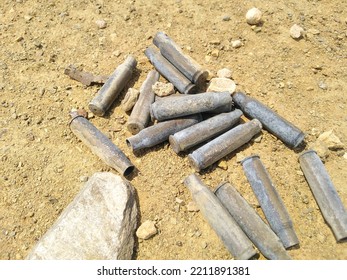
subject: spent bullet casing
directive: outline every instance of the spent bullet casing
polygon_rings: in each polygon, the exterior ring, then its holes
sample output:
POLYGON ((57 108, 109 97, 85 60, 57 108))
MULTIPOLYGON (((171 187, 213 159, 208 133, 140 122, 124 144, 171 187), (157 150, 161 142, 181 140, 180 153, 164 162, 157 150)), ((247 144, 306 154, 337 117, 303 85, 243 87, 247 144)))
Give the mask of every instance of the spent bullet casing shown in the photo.
POLYGON ((145 50, 145 54, 152 64, 160 74, 173 84, 176 89, 183 94, 191 94, 196 92, 196 86, 190 81, 177 69, 164 57, 153 47, 149 47, 145 50))
POLYGON ((239 122, 240 117, 242 116, 242 112, 237 109, 229 113, 223 113, 210 118, 196 124, 178 132, 168 138, 171 146, 176 153, 187 150, 188 149, 211 138, 221 134, 229 129, 239 122))
POLYGON ((246 158, 241 162, 246 176, 270 226, 280 239, 285 248, 289 248, 298 245, 299 241, 295 232, 292 221, 283 202, 271 180, 264 166, 260 160, 259 156, 255 155, 246 158))
POLYGON ((160 121, 180 117, 198 113, 207 112, 221 107, 227 105, 232 106, 232 98, 229 92, 207 92, 191 95, 185 95, 181 97, 163 98, 151 104, 151 108, 150 111, 152 119, 160 121), (173 101, 172 98, 176 98, 173 101))
POLYGON ((267 259, 278 260, 286 260, 291 259, 277 235, 270 228, 260 217, 256 212, 232 185, 228 183, 221 183, 215 191, 216 195, 231 215, 253 243, 267 259))
POLYGON ((252 258, 256 253, 252 245, 252 243, 229 213, 210 189, 205 185, 203 183, 197 175, 191 173, 184 181, 184 183, 191 193, 194 200, 204 217, 215 232, 235 259, 242 260, 246 260, 252 258))
POLYGON ((310 150, 300 154, 299 160, 301 168, 313 194, 323 216, 328 225, 330 226, 338 242, 347 241, 347 212, 334 186, 328 173, 319 157, 315 151, 310 150))
POLYGON ((197 123, 197 122, 201 121, 201 114, 193 115, 178 119, 174 119, 162 122, 157 123, 140 131, 139 133, 130 137, 126 139, 128 146, 132 148, 133 152, 141 149, 146 148, 152 147, 165 141, 169 139, 169 136, 174 134, 179 131, 197 123))
POLYGON ((129 160, 126 156, 116 145, 112 143, 110 139, 106 136, 84 117, 75 113, 72 114, 72 119, 70 122, 70 128, 73 133, 87 146, 92 150, 92 152, 105 162, 109 166, 116 170, 124 176, 128 175, 134 170, 134 166, 129 160))
POLYGON ((233 94, 233 99, 235 103, 244 113, 246 115, 252 118, 256 118, 262 123, 263 127, 282 141, 291 148, 295 148, 301 144, 305 138, 305 134, 298 128, 265 105, 253 98, 247 96, 241 92, 237 92, 233 94))
POLYGON ((146 79, 143 83, 140 89, 140 94, 138 99, 133 108, 128 120, 127 127, 132 134, 136 134, 147 126, 149 122, 150 118, 150 105, 155 101, 155 95, 152 89, 152 85, 153 85, 158 81, 160 76, 158 72, 152 69, 148 74, 146 79))
POLYGON ((188 155, 189 160, 191 164, 195 169, 197 171, 204 169, 230 153, 248 142, 253 138, 253 136, 260 132, 262 127, 261 123, 257 119, 253 119, 252 121, 237 126, 217 137, 188 155))
POLYGON ((158 31, 153 39, 153 43, 159 48, 161 54, 182 73, 182 74, 199 87, 203 86, 203 85, 207 78, 208 72, 202 69, 202 67, 194 60, 189 56, 183 53, 182 49, 166 34, 164 32, 158 31))
POLYGON ((99 116, 103 116, 113 103, 125 86, 128 83, 137 64, 136 60, 133 56, 129 55, 123 63, 119 65, 106 82, 101 88, 97 94, 89 104, 89 108, 94 114, 99 116))

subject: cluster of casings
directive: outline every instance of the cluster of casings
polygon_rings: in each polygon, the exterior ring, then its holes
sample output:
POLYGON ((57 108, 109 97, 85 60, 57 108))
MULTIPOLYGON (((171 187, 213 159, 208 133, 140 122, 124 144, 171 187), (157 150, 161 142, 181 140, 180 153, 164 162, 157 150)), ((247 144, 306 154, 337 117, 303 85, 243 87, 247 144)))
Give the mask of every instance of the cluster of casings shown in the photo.
MULTIPOLYGON (((133 135, 125 140, 134 152, 151 147, 168 140, 176 153, 187 150, 202 143, 207 142, 188 155, 189 161, 196 171, 201 171, 250 141, 264 127, 291 148, 297 148, 304 140, 305 135, 301 130, 257 100, 239 92, 232 94, 225 92, 212 92, 196 93, 205 83, 208 71, 203 71, 199 64, 183 53, 180 47, 163 32, 158 32, 153 40, 159 51, 152 47, 146 48, 145 53, 156 69, 149 72, 147 77, 140 89, 140 96, 129 117, 127 127, 133 135), (152 85, 159 80, 159 73, 173 84, 181 94, 159 98, 154 95, 152 85), (239 121, 243 113, 252 120, 234 127, 239 121), (150 119, 158 121, 153 126, 148 126, 150 119), (233 101, 239 109, 233 110, 233 101)), ((258 156, 252 156, 243 161, 244 170, 271 228, 270 229, 230 184, 224 184, 215 191, 219 199, 194 175, 189 176, 185 182, 202 212, 235 258, 240 259, 250 259, 255 253, 249 238, 268 259, 289 259, 285 249, 299 244, 292 222, 286 209, 258 156), (224 213, 228 208, 229 214, 224 213)), ((347 213, 321 161, 314 150, 301 154, 299 159, 301 167, 326 221, 331 227, 338 242, 347 239, 347 213)), ((70 129, 106 163, 125 176, 134 171, 134 166, 122 151, 84 117, 74 114, 70 124, 70 129)), ((137 63, 134 57, 128 56, 124 63, 119 66, 89 104, 89 108, 95 115, 103 116, 130 79, 137 63)))

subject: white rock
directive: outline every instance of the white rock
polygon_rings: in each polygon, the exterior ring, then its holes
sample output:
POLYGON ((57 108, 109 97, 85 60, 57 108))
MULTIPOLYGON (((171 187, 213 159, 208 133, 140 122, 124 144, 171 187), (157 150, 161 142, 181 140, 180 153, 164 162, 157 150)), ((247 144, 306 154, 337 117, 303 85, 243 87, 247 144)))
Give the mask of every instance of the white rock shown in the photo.
POLYGON ((260 23, 261 22, 262 12, 257 8, 253 7, 253 8, 247 11, 246 16, 246 20, 248 24, 252 25, 256 25, 260 23))
POLYGON ((141 224, 141 226, 137 229, 136 234, 137 237, 141 239, 145 239, 145 240, 150 238, 156 234, 157 234, 157 229, 155 225, 155 222, 148 220, 145 221, 145 222, 141 224))
POLYGON ((234 48, 238 48, 242 46, 242 44, 241 40, 236 40, 231 42, 231 46, 234 48))
POLYGON ((137 224, 137 218, 138 212, 135 197, 135 190, 130 184, 119 176, 109 172, 97 172, 87 181, 81 191, 62 213, 54 224, 38 242, 26 259, 61 260, 82 260, 131 259, 133 253, 134 243, 134 234, 137 224))
POLYGON ((199 209, 195 202, 194 201, 190 201, 187 205, 187 210, 190 212, 198 212, 199 210, 199 209))
POLYGON ((152 86, 152 89, 156 95, 162 97, 170 95, 175 93, 175 92, 173 84, 169 83, 157 82, 152 86))
POLYGON ((236 85, 234 81, 230 79, 226 78, 212 78, 207 89, 207 92, 224 92, 226 91, 232 93, 236 90, 236 85))
POLYGON ((126 112, 130 111, 133 108, 137 101, 139 95, 139 91, 133 88, 129 88, 123 100, 122 101, 121 105, 123 110, 126 112))
POLYGON ((217 77, 220 78, 226 78, 230 79, 232 76, 232 72, 231 70, 227 68, 224 68, 217 71, 217 77))
POLYGON ((300 26, 296 24, 294 24, 290 29, 290 36, 295 39, 298 39, 302 37, 304 33, 304 29, 300 26))
POLYGON ((329 150, 335 150, 342 149, 344 146, 342 142, 340 140, 333 132, 333 130, 330 130, 323 133, 318 137, 317 141, 324 143, 329 150))
POLYGON ((101 20, 96 20, 95 22, 97 26, 99 29, 103 29, 107 27, 107 22, 105 20, 99 19, 101 20))

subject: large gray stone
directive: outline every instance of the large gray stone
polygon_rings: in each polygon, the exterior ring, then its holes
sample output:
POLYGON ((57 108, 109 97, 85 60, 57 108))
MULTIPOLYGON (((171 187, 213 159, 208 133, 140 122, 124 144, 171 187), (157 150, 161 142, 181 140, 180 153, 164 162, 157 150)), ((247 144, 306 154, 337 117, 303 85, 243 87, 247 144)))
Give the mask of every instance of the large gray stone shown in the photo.
POLYGON ((87 181, 81 191, 62 213, 55 223, 39 241, 28 256, 27 259, 31 259, 58 260, 63 259, 67 260, 76 259, 82 260, 101 259, 131 259, 133 253, 135 233, 137 225, 137 218, 138 212, 135 197, 135 190, 130 184, 119 176, 108 172, 97 172, 87 181))

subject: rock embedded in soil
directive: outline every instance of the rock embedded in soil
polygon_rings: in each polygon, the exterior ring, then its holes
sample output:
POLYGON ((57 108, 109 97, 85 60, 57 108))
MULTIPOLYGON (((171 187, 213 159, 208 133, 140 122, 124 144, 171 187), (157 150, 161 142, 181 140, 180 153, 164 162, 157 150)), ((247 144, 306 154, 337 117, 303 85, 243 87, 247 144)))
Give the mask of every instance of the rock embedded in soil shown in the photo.
POLYGON ((231 42, 231 46, 234 48, 239 48, 243 45, 242 44, 241 40, 236 40, 231 42))
POLYGON ((304 29, 300 26, 296 24, 294 24, 290 29, 290 36, 294 39, 299 39, 303 37, 304 33, 304 29))
POLYGON ((226 92, 233 93, 236 89, 236 85, 234 81, 230 79, 226 78, 212 78, 209 85, 207 89, 207 92, 226 92))
POLYGON ((146 240, 157 234, 157 229, 155 225, 155 222, 148 220, 145 221, 145 222, 140 225, 136 232, 136 235, 138 238, 146 240))
POLYGON ((329 130, 329 131, 324 132, 318 137, 317 141, 324 143, 329 150, 333 150, 343 149, 344 145, 343 144, 338 137, 334 134, 333 130, 329 130))
POLYGON ((232 72, 231 70, 227 68, 224 68, 217 71, 217 77, 220 78, 226 78, 230 79, 232 76, 232 72))
POLYGON ((39 241, 26 259, 61 260, 123 259, 130 260, 133 254, 134 240, 134 235, 137 224, 137 220, 138 212, 135 197, 135 190, 130 184, 119 176, 109 172, 96 172, 85 184, 81 191, 62 213, 55 223, 39 241))
POLYGON ((129 88, 124 98, 121 103, 122 109, 126 112, 131 111, 134 106, 136 103, 138 99, 139 93, 139 91, 133 88, 129 88))
POLYGON ((99 19, 100 20, 96 20, 95 22, 98 28, 101 29, 105 29, 107 26, 107 22, 105 20, 99 19))
POLYGON ((257 8, 254 7, 247 11, 246 16, 246 20, 248 24, 252 25, 256 25, 260 23, 261 21, 262 16, 262 12, 257 8))
POLYGON ((157 96, 162 97, 174 94, 175 92, 173 84, 171 83, 156 82, 152 87, 153 92, 157 95, 157 96))

